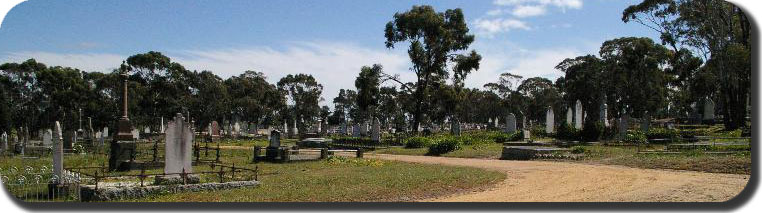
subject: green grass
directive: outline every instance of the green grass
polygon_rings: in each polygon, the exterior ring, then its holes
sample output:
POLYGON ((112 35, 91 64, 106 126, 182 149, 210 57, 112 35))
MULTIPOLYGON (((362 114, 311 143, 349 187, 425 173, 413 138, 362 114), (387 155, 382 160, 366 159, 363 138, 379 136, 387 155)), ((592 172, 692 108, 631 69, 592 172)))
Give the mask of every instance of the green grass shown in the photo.
MULTIPOLYGON (((150 197, 122 201, 172 202, 260 202, 277 201, 281 202, 294 201, 340 201, 353 202, 376 201, 409 201, 446 195, 463 191, 469 191, 481 189, 501 181, 506 177, 503 173, 474 168, 419 164, 380 160, 347 158, 337 157, 319 161, 295 162, 282 164, 276 163, 267 163, 251 164, 251 150, 223 150, 222 164, 234 164, 238 167, 259 168, 261 185, 256 187, 228 190, 155 195, 150 197)), ((50 156, 37 159, 21 159, 17 157, 0 157, 0 168, 4 171, 15 166, 21 171, 27 166, 38 168, 45 166, 50 168, 52 161, 50 156)), ((104 155, 65 155, 65 167, 98 166, 107 160, 104 155)), ((202 176, 202 182, 218 182, 216 175, 210 174, 202 176)), ((208 165, 194 166, 194 171, 213 171, 208 165)), ((127 172, 113 172, 109 175, 130 174, 139 174, 138 169, 127 172)), ((162 168, 145 171, 149 173, 162 173, 162 168)), ((145 182, 152 182, 150 177, 145 182)))
POLYGON ((334 201, 355 202, 378 201, 407 201, 444 195, 471 189, 488 186, 498 182, 505 178, 505 174, 466 167, 451 167, 364 159, 356 160, 330 160, 281 164, 258 164, 264 173, 273 172, 278 174, 260 176, 261 185, 253 188, 246 188, 230 190, 172 194, 151 197, 128 201, 163 202, 268 202, 272 201, 285 202, 295 201, 306 202, 334 201))

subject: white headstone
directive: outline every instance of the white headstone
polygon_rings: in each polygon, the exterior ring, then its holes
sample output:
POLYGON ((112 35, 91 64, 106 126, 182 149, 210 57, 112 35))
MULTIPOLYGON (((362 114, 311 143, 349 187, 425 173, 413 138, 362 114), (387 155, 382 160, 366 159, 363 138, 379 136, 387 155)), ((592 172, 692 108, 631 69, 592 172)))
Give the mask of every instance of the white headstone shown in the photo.
POLYGON ((53 145, 52 141, 53 133, 51 129, 45 129, 43 135, 43 146, 49 146, 53 145))
POLYGON ((181 113, 177 113, 177 114, 173 121, 169 122, 165 137, 165 165, 164 172, 168 174, 171 173, 180 173, 184 171, 187 173, 193 172, 192 163, 192 150, 193 132, 190 127, 189 123, 187 123, 181 113))
POLYGON ((517 124, 516 117, 513 113, 509 113, 507 117, 506 118, 506 126, 504 130, 505 133, 511 133, 516 132, 517 128, 516 127, 517 124))
POLYGON ((583 125, 582 126, 583 118, 583 113, 582 104, 580 100, 578 100, 576 101, 575 110, 575 128, 578 129, 582 129, 583 125))
POLYGON ((140 139, 139 130, 137 129, 133 129, 132 132, 131 131, 134 140, 138 140, 140 139))
POLYGON ((165 129, 163 117, 161 117, 160 124, 160 133, 163 134, 164 134, 166 130, 165 129))
POLYGON ((104 127, 103 130, 102 136, 105 137, 109 137, 109 131, 108 127, 104 127))
POLYGON ((53 173, 57 178, 60 183, 63 177, 63 139, 61 127, 60 122, 56 121, 54 125, 54 131, 52 135, 53 143, 53 173))
POLYGON ((145 127, 144 129, 144 133, 149 134, 151 133, 151 131, 149 127, 145 127))
POLYGON ((371 139, 376 142, 379 142, 380 140, 380 122, 378 118, 374 118, 372 125, 371 132, 371 139))
POLYGON ((546 133, 550 134, 554 132, 554 113, 552 108, 548 108, 547 112, 546 113, 546 133))
POLYGON ((8 136, 6 132, 2 132, 4 133, 0 136, 1 147, 0 148, 1 149, 0 151, 7 151, 8 147, 8 136))
POLYGON ((572 108, 567 108, 566 117, 565 123, 571 125, 573 124, 573 113, 571 109, 572 108))
POLYGON ((291 131, 293 135, 298 135, 299 133, 299 131, 297 127, 297 122, 298 121, 294 120, 294 123, 292 127, 291 131))

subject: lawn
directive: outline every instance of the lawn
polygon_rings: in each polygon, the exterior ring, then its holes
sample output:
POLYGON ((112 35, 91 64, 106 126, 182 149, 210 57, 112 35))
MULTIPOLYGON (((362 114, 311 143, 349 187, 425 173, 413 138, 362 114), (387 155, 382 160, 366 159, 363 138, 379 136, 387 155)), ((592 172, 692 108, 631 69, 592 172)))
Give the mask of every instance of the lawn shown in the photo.
MULTIPOLYGON (((585 145, 577 147, 585 152, 584 156, 573 160, 567 159, 543 159, 543 161, 558 161, 618 165, 640 168, 685 170, 720 173, 745 174, 751 174, 751 156, 749 151, 743 151, 730 154, 707 154, 700 150, 686 151, 676 154, 638 154, 638 148, 634 146, 585 145)), ((482 140, 468 145, 461 145, 460 149, 440 155, 444 157, 471 158, 497 159, 501 156, 503 144, 482 140)), ((428 148, 415 148, 393 147, 388 149, 377 150, 372 153, 381 154, 414 155, 422 156, 428 154, 428 148)), ((739 146, 720 146, 712 147, 709 151, 727 151, 724 149, 748 149, 748 144, 739 146)), ((712 132, 713 137, 736 137, 740 136, 740 131, 730 132, 712 132)), ((480 138, 479 134, 495 134, 487 132, 477 133, 470 133, 472 138, 480 138)), ((663 145, 651 145, 648 149, 663 149, 663 145)), ((736 141, 734 139, 715 139, 714 142, 736 141)), ((551 141, 551 138, 542 138, 538 141, 551 141)), ((436 136, 432 138, 443 136, 436 136)))
MULTIPOLYGON (((265 163, 251 164, 251 150, 222 150, 222 163, 229 165, 234 164, 238 167, 259 168, 259 179, 262 184, 256 187, 228 190, 171 194, 167 193, 144 198, 124 201, 129 202, 261 202, 276 201, 280 202, 297 201, 312 202, 329 201, 359 202, 382 201, 409 201, 446 195, 460 192, 484 189, 505 179, 505 174, 476 168, 420 164, 368 159, 333 157, 326 160, 284 163, 265 163)), ((36 159, 21 159, 17 157, 0 157, 2 171, 7 171, 13 166, 22 171, 27 166, 38 168, 46 165, 49 169, 52 159, 48 156, 36 159)), ((106 160, 103 155, 65 155, 65 167, 98 166, 106 160)), ((210 171, 209 165, 194 166, 194 171, 210 171)), ((212 174, 201 178, 207 181, 216 181, 212 174)), ((161 173, 162 169, 147 170, 147 173, 161 173)), ((138 174, 140 171, 131 171, 117 174, 138 174)))

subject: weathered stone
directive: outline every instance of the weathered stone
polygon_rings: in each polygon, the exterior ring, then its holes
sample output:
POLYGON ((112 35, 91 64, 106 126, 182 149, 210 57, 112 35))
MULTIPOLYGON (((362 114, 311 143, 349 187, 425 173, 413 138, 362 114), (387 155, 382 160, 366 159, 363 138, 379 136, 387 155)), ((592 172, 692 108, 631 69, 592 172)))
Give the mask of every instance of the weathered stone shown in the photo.
POLYGON ((173 174, 185 172, 185 173, 189 173, 193 172, 192 163, 192 144, 194 135, 189 124, 182 115, 181 113, 177 113, 173 121, 170 121, 165 136, 165 163, 164 172, 167 174, 173 174))
POLYGON ((0 135, 0 152, 4 152, 8 150, 8 134, 5 132, 4 131, 2 135, 0 135))
POLYGON ((573 123, 573 113, 571 109, 572 108, 567 108, 565 123, 569 125, 572 125, 573 123))
POLYGON ((509 113, 507 117, 506 115, 506 126, 504 130, 505 133, 512 133, 516 132, 517 128, 516 126, 517 124, 516 117, 513 113, 509 113))
POLYGON ((61 133, 61 128, 60 124, 57 120, 54 125, 53 141, 54 145, 53 146, 53 173, 57 178, 59 182, 63 176, 63 137, 61 133))
POLYGON ((53 145, 52 139, 53 135, 53 133, 51 129, 47 129, 42 132, 44 132, 43 135, 42 140, 43 146, 49 146, 53 145))
POLYGON ((453 117, 450 122, 451 124, 451 134, 458 136, 461 135, 461 125, 457 117, 453 117))
POLYGON ((629 115, 625 113, 619 120, 618 127, 619 136, 620 140, 622 140, 626 137, 627 133, 627 131, 629 128, 629 123, 628 125, 629 119, 629 115))
POLYGON ((600 110, 599 117, 600 115, 599 121, 604 124, 604 126, 609 127, 610 125, 608 121, 608 115, 607 113, 608 109, 608 105, 605 103, 604 103, 600 105, 600 110))
POLYGON ((704 104, 702 121, 703 120, 706 121, 713 121, 715 118, 715 105, 712 99, 710 98, 706 98, 706 100, 704 104))
POLYGON ((547 112, 546 113, 546 133, 551 134, 554 132, 554 124, 555 126, 554 119, 554 113, 552 108, 548 108, 547 112))
POLYGON ((356 123, 355 123, 352 128, 352 137, 361 137, 360 125, 356 123))
POLYGON ((647 110, 644 114, 642 119, 641 120, 641 131, 644 132, 648 132, 650 127, 650 119, 651 119, 650 115, 648 111, 647 110))
POLYGON ((372 125, 371 132, 371 140, 378 142, 380 141, 380 122, 378 118, 374 118, 372 125))
POLYGON ((272 130, 270 133, 270 138, 268 147, 271 148, 273 148, 280 147, 280 143, 281 135, 280 131, 276 130, 272 130))
POLYGON ((583 125, 583 113, 582 104, 580 100, 577 100, 575 106, 575 128, 578 129, 582 129, 583 125))

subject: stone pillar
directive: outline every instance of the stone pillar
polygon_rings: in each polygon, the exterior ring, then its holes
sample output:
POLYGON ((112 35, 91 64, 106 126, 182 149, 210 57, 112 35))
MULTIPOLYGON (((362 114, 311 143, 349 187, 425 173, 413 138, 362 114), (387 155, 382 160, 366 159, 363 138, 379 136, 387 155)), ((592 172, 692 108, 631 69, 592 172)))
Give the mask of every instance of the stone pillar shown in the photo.
POLYGON ((352 128, 352 137, 361 137, 360 125, 356 123, 355 123, 352 128))
POLYGON ((583 127, 583 123, 582 125, 583 119, 583 113, 582 104, 580 100, 578 100, 576 101, 575 110, 575 128, 578 129, 582 129, 583 127))
POLYGON ((608 107, 607 104, 604 103, 600 105, 600 110, 599 117, 600 115, 599 121, 607 127, 610 126, 609 121, 608 123, 607 111, 608 107))
POLYGON ((165 135, 165 163, 164 172, 168 174, 171 173, 179 173, 184 172, 189 173, 193 172, 192 163, 192 143, 194 134, 190 127, 189 123, 185 121, 185 119, 181 113, 177 113, 173 121, 169 122, 168 128, 165 135))
POLYGON ((63 177, 63 138, 60 124, 57 120, 54 125, 53 141, 54 145, 53 146, 53 174, 57 177, 57 181, 61 181, 63 177))
POLYGON ((554 131, 554 112, 552 108, 553 107, 549 108, 548 109, 546 113, 546 133, 548 134, 552 134, 554 131))

